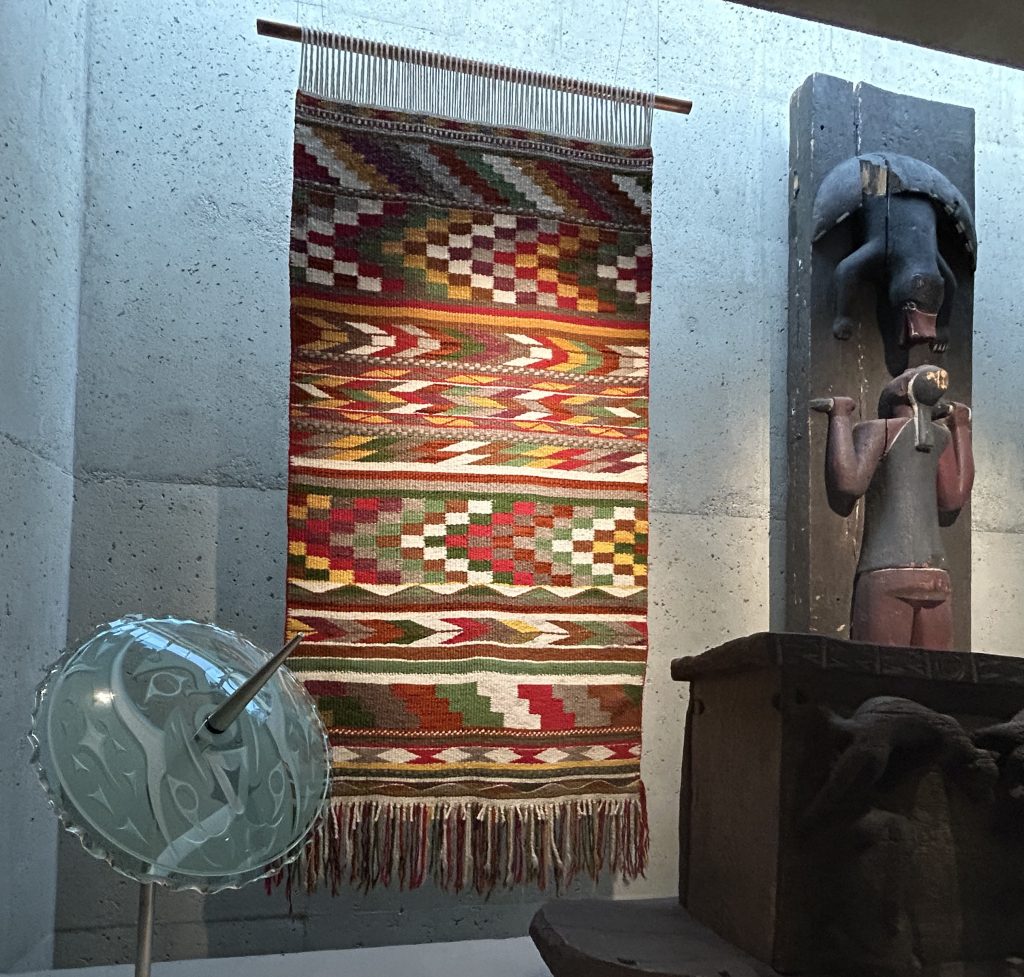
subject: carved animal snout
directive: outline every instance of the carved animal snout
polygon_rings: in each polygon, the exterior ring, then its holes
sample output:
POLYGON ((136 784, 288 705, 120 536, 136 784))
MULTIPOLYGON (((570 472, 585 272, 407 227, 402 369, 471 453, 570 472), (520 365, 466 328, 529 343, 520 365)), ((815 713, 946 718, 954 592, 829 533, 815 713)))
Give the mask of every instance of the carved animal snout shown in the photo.
POLYGON ((920 159, 888 152, 870 152, 842 161, 825 176, 814 198, 811 235, 815 243, 856 213, 854 249, 836 264, 834 336, 846 340, 859 326, 859 293, 863 284, 888 285, 889 307, 897 319, 885 321, 886 340, 905 347, 927 342, 933 351, 942 352, 948 347, 950 306, 958 283, 939 245, 941 236, 945 246, 959 244, 973 270, 976 264, 977 241, 970 205, 961 192, 941 172, 920 159))
POLYGON ((905 347, 927 342, 934 343, 936 335, 937 314, 923 311, 913 302, 909 302, 903 305, 903 333, 901 339, 901 345, 905 347))
POLYGON ((930 343, 934 349, 937 342, 937 320, 945 295, 945 287, 942 277, 936 268, 934 273, 927 271, 914 271, 894 276, 889 297, 893 305, 902 312, 902 331, 899 342, 904 348, 923 343, 930 343))
POLYGON ((922 273, 917 273, 911 276, 908 290, 905 298, 907 302, 912 303, 920 310, 932 315, 937 315, 943 301, 945 288, 942 277, 937 270, 934 274, 922 273))

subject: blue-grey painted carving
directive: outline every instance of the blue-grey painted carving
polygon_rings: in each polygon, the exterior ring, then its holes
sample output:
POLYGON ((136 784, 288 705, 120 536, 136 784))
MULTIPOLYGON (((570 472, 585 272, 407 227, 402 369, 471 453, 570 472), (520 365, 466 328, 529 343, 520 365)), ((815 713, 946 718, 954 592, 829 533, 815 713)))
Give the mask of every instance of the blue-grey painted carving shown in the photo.
POLYGON ((857 294, 862 283, 872 281, 885 288, 889 303, 901 323, 901 335, 894 337, 903 347, 927 342, 935 352, 944 352, 950 341, 950 311, 957 284, 955 274, 940 248, 941 226, 946 225, 959 248, 965 252, 972 271, 976 266, 977 242, 973 213, 964 195, 945 175, 921 160, 900 154, 879 152, 860 155, 841 162, 824 177, 815 197, 812 216, 812 237, 816 243, 837 225, 851 218, 856 224, 855 249, 838 263, 835 273, 835 315, 833 331, 837 338, 847 339, 857 327, 857 294))

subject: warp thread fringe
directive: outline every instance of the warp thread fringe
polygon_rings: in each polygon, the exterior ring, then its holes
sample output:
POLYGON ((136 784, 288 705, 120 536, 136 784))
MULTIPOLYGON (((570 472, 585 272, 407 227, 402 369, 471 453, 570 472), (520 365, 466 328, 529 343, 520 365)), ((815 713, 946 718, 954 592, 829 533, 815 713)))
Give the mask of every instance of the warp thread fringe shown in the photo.
POLYGON ((312 891, 325 882, 336 895, 344 882, 368 890, 378 885, 417 888, 429 879, 441 889, 457 892, 470 887, 484 895, 497 888, 535 883, 543 891, 551 881, 561 893, 581 871, 595 880, 607 868, 627 882, 643 876, 649 853, 649 831, 643 787, 636 796, 513 802, 384 799, 335 799, 318 823, 303 855, 267 881, 268 891, 284 882, 289 898, 298 885, 312 891))

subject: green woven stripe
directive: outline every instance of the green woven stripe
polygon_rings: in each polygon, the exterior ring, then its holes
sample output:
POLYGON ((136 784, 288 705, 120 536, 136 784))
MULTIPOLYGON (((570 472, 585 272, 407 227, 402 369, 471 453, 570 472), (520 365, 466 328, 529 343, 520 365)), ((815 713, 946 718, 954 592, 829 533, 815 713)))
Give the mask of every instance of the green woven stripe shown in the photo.
POLYGON ((452 711, 460 713, 465 726, 498 728, 504 726, 504 716, 490 709, 490 700, 478 693, 475 685, 471 683, 437 684, 434 688, 435 693, 449 702, 452 711))
MULTIPOLYGON (((375 496, 432 501, 440 505, 451 499, 474 500, 484 498, 494 502, 494 512, 511 512, 514 502, 556 503, 561 505, 592 506, 609 511, 618 506, 630 506, 639 509, 646 507, 646 488, 623 483, 616 491, 615 498, 610 499, 598 493, 588 494, 583 486, 569 488, 552 484, 550 491, 544 492, 535 485, 513 493, 494 493, 463 487, 454 479, 450 487, 435 492, 421 488, 412 491, 407 487, 392 488, 385 482, 376 482, 373 491, 375 496)), ((349 488, 332 484, 322 479, 307 479, 301 471, 293 472, 289 490, 294 494, 320 494, 339 499, 360 498, 366 497, 367 489, 363 487, 349 488)), ((598 476, 598 480, 614 481, 615 476, 598 476)))

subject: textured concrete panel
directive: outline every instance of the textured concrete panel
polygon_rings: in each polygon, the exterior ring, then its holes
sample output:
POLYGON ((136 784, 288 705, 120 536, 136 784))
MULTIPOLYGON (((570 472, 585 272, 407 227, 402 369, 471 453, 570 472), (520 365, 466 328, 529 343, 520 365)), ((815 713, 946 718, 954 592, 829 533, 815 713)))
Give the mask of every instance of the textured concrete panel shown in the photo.
POLYGON ((977 479, 972 502, 973 526, 990 532, 1024 532, 1024 501, 1019 498, 1020 488, 1024 483, 1024 439, 1021 435, 1021 420, 1015 406, 1024 356, 1024 299, 1015 274, 1010 272, 1024 244, 1024 224, 1002 218, 1002 213, 1024 214, 1024 183, 1015 176, 1024 171, 1024 150, 993 145, 978 146, 977 175, 979 194, 983 185, 998 189, 996 199, 980 203, 977 218, 983 233, 979 250, 982 257, 976 280, 974 359, 974 436, 977 479))
MULTIPOLYGON (((383 10, 377 0, 266 1, 259 15, 306 22, 383 40, 664 91, 696 100, 690 118, 659 115, 656 126, 653 477, 655 564, 646 756, 656 857, 649 881, 623 895, 674 892, 675 792, 684 700, 659 669, 686 644, 695 650, 767 625, 769 511, 784 494, 786 236, 789 93, 813 70, 853 77, 893 90, 977 108, 977 209, 984 259, 977 278, 979 357, 988 344, 997 370, 978 362, 975 407, 1000 469, 1021 472, 1024 440, 1013 435, 1014 372, 1023 362, 1014 325, 1012 283, 1024 206, 1017 188, 1024 137, 1024 89, 1015 73, 710 0, 624 5, 618 0, 525 0, 517 5, 450 0, 409 0, 383 10)), ((287 374, 287 241, 295 45, 256 36, 249 0, 155 4, 92 0, 89 197, 84 284, 72 623, 78 633, 131 608, 215 618, 269 645, 281 631, 287 374)), ((296 896, 304 947, 522 933, 541 895, 532 891, 496 894, 490 901, 422 892, 296 896)), ((205 900, 167 896, 161 907, 177 930, 163 946, 173 955, 244 952, 246 926, 268 929, 261 947, 296 946, 283 901, 254 887, 205 900)), ((72 848, 62 856, 64 891, 91 894, 61 900, 60 959, 125 959, 130 950, 135 893, 72 848)), ((1012 478, 979 473, 979 494, 996 479, 988 518, 1007 521, 1000 498, 1020 498, 1012 478)), ((975 602, 975 616, 1006 614, 975 602)))
POLYGON ((785 342, 777 327, 785 320, 786 239, 785 141, 760 112, 751 112, 749 93, 728 91, 714 94, 714 126, 700 125, 701 158, 734 161, 725 180, 721 167, 696 164, 693 121, 658 117, 655 133, 655 203, 653 229, 655 276, 652 315, 651 418, 652 505, 680 513, 768 517, 770 360, 773 346, 785 342))
MULTIPOLYGON (((661 165, 661 160, 683 158, 690 152, 683 126, 663 124, 657 132, 655 181, 657 205, 654 223, 655 284, 652 313, 651 387, 651 495, 653 507, 681 513, 768 517, 770 348, 764 341, 772 323, 784 318, 783 294, 770 287, 774 279, 785 285, 785 242, 773 242, 774 225, 785 218, 785 200, 761 206, 756 200, 764 170, 751 168, 731 186, 723 186, 716 171, 677 170, 661 165), (697 270, 707 265, 710 254, 737 254, 703 281, 695 281, 697 270)), ((722 122, 709 136, 708 154, 728 157, 761 145, 760 118, 750 116, 744 98, 728 93, 720 97, 722 122)), ((760 154, 761 166, 771 167, 771 155, 760 154)))
POLYGON ((96 626, 124 614, 171 615, 211 621, 236 630, 257 643, 270 646, 280 643, 283 634, 284 612, 285 492, 241 488, 143 482, 111 478, 77 481, 72 552, 72 577, 75 582, 68 623, 72 639, 85 638, 96 626))
MULTIPOLYGON (((157 480, 283 487, 285 470, 288 336, 287 269, 294 50, 265 47, 254 35, 252 4, 240 2, 174 5, 95 2, 90 82, 89 181, 83 302, 90 320, 81 342, 77 464, 80 471, 118 473, 157 480)), ((294 4, 270 2, 259 9, 262 16, 294 16, 294 4)))
POLYGON ((973 632, 975 650, 1006 655, 1024 655, 1024 535, 1016 533, 986 532, 974 529, 974 568, 973 632))
POLYGON ((64 645, 72 487, 71 475, 39 456, 0 438, 0 599, 0 642, 4 663, 4 679, 0 686, 0 801, 3 829, 0 833, 0 861, 6 881, 0 890, 0 970, 50 966, 54 912, 57 823, 29 761, 31 752, 27 736, 36 687, 64 645))
POLYGON ((0 60, 0 89, 5 93, 0 108, 0 239, 4 243, 0 268, 0 321, 4 328, 0 368, 0 434, 69 469, 73 450, 74 387, 79 301, 80 246, 83 197, 83 153, 85 16, 83 0, 68 0, 46 5, 27 0, 10 0, 0 7, 0 22, 5 54, 0 60))
POLYGON ((0 805, 3 827, 0 837, 0 867, 6 880, 0 892, 0 971, 49 966, 52 956, 57 827, 30 765, 26 735, 35 686, 64 645, 68 588, 67 566, 72 512, 72 465, 83 186, 85 0, 60 0, 42 5, 34 0, 10 0, 0 6, 0 92, 0 288, 0 649, 5 667, 0 692, 0 805))

